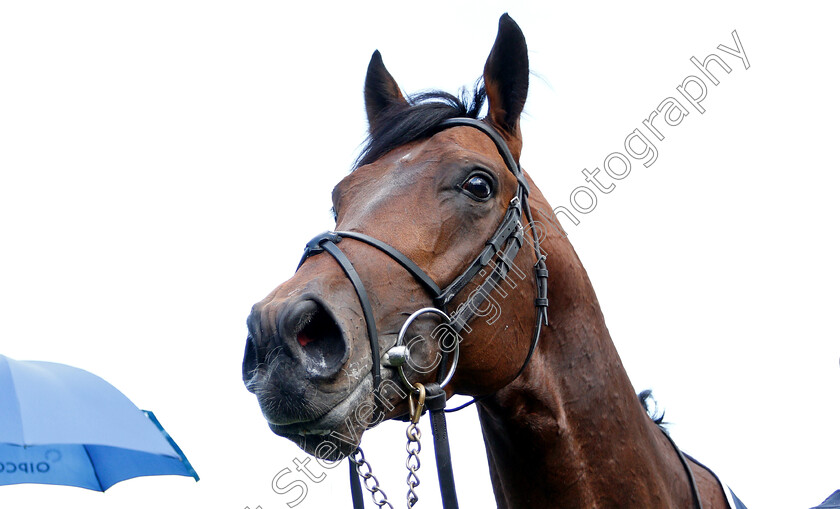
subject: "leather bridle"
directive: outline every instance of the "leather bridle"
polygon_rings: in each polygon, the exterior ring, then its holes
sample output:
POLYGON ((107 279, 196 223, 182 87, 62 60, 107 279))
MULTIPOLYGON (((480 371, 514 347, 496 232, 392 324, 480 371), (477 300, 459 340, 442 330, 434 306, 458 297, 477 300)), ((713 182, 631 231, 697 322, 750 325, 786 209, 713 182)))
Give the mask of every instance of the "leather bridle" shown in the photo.
MULTIPOLYGON (((468 268, 442 289, 414 262, 395 248, 366 234, 348 231, 325 232, 308 241, 298 268, 310 257, 325 251, 335 259, 352 283, 361 305, 370 343, 374 394, 378 396, 381 383, 380 351, 375 320, 365 287, 352 263, 337 245, 344 239, 352 239, 369 245, 383 252, 403 267, 431 295, 434 308, 423 308, 412 314, 406 321, 398 337, 397 344, 386 352, 381 364, 397 369, 404 384, 411 392, 409 398, 422 391, 424 398, 410 426, 414 425, 424 407, 429 411, 441 494, 444 509, 457 509, 458 505, 444 412, 458 411, 486 396, 478 397, 454 409, 446 410, 446 395, 443 388, 453 375, 457 365, 459 334, 475 316, 491 292, 507 276, 524 241, 523 216, 531 230, 532 242, 536 260, 534 264, 536 318, 531 343, 525 360, 511 381, 519 377, 527 366, 537 346, 543 324, 548 324, 548 272, 545 262, 545 255, 540 248, 540 238, 533 220, 528 200, 529 186, 524 174, 501 135, 492 127, 476 119, 459 117, 441 121, 436 131, 452 127, 465 126, 477 129, 491 138, 509 170, 517 180, 518 186, 498 227, 468 268), (449 350, 443 350, 435 384, 413 385, 408 381, 402 367, 409 355, 401 342, 410 323, 420 314, 433 313, 449 320, 448 327, 456 334, 455 355, 448 373, 446 369, 449 350), (494 259, 497 263, 490 274, 452 314, 447 312, 448 305, 478 274, 485 275, 485 269, 494 259)), ((381 491, 371 472, 362 473, 360 466, 367 463, 359 447, 350 458, 350 478, 354 509, 364 509, 360 477, 364 474, 367 488, 374 495, 381 491), (371 477, 376 483, 373 489, 366 483, 371 477)), ((665 430, 663 429, 687 473, 695 507, 702 509, 700 494, 687 460, 665 430)), ((384 496, 380 501, 373 500, 380 506, 391 505, 384 496)), ((409 508, 417 501, 409 499, 409 508)), ((381 405, 381 397, 375 397, 376 402, 381 405)), ((414 491, 410 483, 410 495, 414 491)))
MULTIPOLYGON (((354 287, 362 308, 371 349, 373 389, 378 396, 381 382, 380 352, 376 324, 367 291, 352 263, 337 245, 343 240, 350 239, 367 244, 383 252, 403 267, 431 295, 434 308, 426 308, 415 313, 406 323, 397 342, 401 340, 407 326, 418 313, 440 311, 439 316, 450 316, 449 327, 457 336, 475 316, 491 292, 506 277, 513 266, 513 261, 524 242, 523 217, 531 229, 532 245, 535 253, 534 274, 536 285, 536 296, 534 302, 536 313, 534 331, 528 353, 514 379, 524 371, 536 348, 543 323, 547 324, 547 307, 548 272, 545 262, 545 256, 540 249, 540 237, 534 225, 528 200, 529 186, 524 174, 501 135, 492 127, 478 119, 458 117, 444 120, 437 126, 437 131, 452 127, 465 126, 477 129, 491 138, 509 170, 517 180, 517 189, 497 229, 470 265, 445 288, 440 288, 431 277, 409 258, 393 247, 366 234, 348 231, 324 232, 308 242, 298 268, 311 256, 324 252, 330 254, 340 266, 354 287), (466 301, 450 314, 447 309, 457 295, 480 273, 484 276, 486 267, 495 259, 495 267, 466 301)), ((436 383, 425 385, 425 405, 431 416, 435 450, 444 509, 454 509, 458 507, 444 414, 446 396, 442 389, 454 372, 457 362, 457 344, 449 375, 445 375, 449 351, 443 350, 436 383)), ((403 381, 408 382, 401 368, 407 353, 398 349, 406 347, 398 344, 386 354, 386 366, 397 368, 403 381)), ((351 460, 351 484, 355 508, 362 508, 360 481, 351 460)), ((418 393, 418 388, 406 382, 408 390, 418 393)))

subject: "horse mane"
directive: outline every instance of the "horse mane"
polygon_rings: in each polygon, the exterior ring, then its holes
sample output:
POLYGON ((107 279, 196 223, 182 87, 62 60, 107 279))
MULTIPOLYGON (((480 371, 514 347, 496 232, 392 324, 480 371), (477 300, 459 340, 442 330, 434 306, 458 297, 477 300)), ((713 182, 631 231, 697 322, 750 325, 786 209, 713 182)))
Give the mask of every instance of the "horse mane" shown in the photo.
POLYGON ((667 433, 666 425, 670 423, 664 421, 664 417, 665 413, 664 410, 660 412, 659 407, 650 389, 647 389, 638 394, 638 398, 645 411, 648 415, 661 429, 667 433), (653 407, 651 408, 650 404, 652 401, 653 407))
POLYGON ((371 163, 390 151, 402 145, 431 136, 442 121, 450 118, 461 117, 477 118, 486 100, 486 94, 482 80, 478 80, 472 91, 462 88, 459 97, 444 91, 436 90, 423 92, 408 96, 406 102, 395 102, 379 113, 360 154, 354 164, 353 169, 371 163))

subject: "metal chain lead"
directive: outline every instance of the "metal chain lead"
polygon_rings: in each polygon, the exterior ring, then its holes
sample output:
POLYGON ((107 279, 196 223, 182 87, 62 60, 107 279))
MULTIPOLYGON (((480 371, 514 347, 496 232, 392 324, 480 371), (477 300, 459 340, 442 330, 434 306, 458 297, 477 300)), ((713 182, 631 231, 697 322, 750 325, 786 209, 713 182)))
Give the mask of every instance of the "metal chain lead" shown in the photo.
MULTIPOLYGON (((420 431, 416 426, 422 413, 425 403, 425 387, 418 382, 415 386, 418 392, 416 403, 412 392, 409 396, 410 423, 406 431, 407 440, 406 449, 408 456, 406 463, 406 467, 409 471, 406 481, 409 487, 407 495, 407 509, 412 509, 420 498, 414 490, 420 483, 417 473, 420 467, 419 453, 421 449, 421 445, 419 441, 421 435, 420 431)), ((366 461, 362 450, 359 446, 353 455, 348 458, 355 466, 356 473, 362 478, 365 488, 370 492, 373 502, 379 507, 386 507, 394 509, 387 496, 380 486, 378 479, 373 475, 370 463, 366 461)))
POLYGON ((364 486, 371 494, 371 498, 378 507, 386 507, 394 509, 391 503, 389 502, 385 493, 380 487, 379 482, 372 472, 371 465, 365 460, 363 450, 359 447, 354 454, 348 458, 355 466, 357 474, 362 477, 364 486), (362 472, 364 468, 366 471, 362 472))
POLYGON ((415 488, 421 483, 417 474, 420 467, 419 453, 421 449, 420 438, 421 434, 415 423, 411 422, 406 431, 407 440, 406 449, 408 456, 406 462, 406 467, 409 471, 406 480, 408 486, 407 499, 407 508, 412 509, 419 499, 419 495, 415 492, 415 488))
POLYGON ((407 505, 408 509, 413 508, 420 498, 414 489, 421 483, 417 474, 420 467, 419 453, 421 449, 420 438, 421 434, 417 426, 425 404, 426 391, 424 386, 417 382, 414 387, 417 389, 416 402, 414 393, 409 393, 409 404, 410 422, 406 430, 407 443, 405 448, 408 455, 406 462, 406 467, 409 471, 406 480, 408 486, 407 499, 407 505))

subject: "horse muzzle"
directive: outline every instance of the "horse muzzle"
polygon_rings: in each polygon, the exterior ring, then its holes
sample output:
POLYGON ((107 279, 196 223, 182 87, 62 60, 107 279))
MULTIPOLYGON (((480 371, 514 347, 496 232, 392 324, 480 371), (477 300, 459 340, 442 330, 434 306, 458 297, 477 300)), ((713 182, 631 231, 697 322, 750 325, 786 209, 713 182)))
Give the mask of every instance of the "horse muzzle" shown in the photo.
POLYGON ((346 398, 350 391, 341 389, 335 382, 347 362, 349 355, 349 344, 336 317, 325 303, 313 294, 282 301, 264 301, 255 305, 248 319, 248 335, 243 363, 243 380, 247 388, 256 395, 267 420, 274 425, 284 425, 316 419, 322 416, 323 411, 310 405, 312 393, 319 393, 336 403, 346 398))

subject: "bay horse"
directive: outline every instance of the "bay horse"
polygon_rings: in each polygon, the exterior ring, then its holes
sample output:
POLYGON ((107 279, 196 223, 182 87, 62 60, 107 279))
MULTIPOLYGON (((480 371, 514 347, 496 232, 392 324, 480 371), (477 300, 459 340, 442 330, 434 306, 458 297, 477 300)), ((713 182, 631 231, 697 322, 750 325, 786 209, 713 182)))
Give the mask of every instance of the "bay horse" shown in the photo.
POLYGON ((454 394, 475 396, 498 508, 553 507, 727 508, 729 495, 712 472, 692 460, 686 460, 639 401, 611 339, 587 273, 562 229, 539 224, 554 213, 539 189, 517 165, 523 144, 520 123, 528 89, 529 69, 526 41, 518 25, 506 13, 500 19, 497 37, 485 65, 482 82, 460 98, 439 91, 405 97, 376 51, 369 64, 363 92, 370 136, 352 171, 332 191, 337 232, 328 232, 310 241, 296 273, 251 309, 243 372, 245 384, 256 396, 271 430, 321 459, 336 460, 356 454, 363 431, 386 419, 403 417, 419 403, 411 387, 443 386, 444 399, 454 394), (434 341, 440 320, 450 323, 460 321, 454 341, 434 341), (483 288, 486 295, 464 315, 469 299, 483 288), (409 322, 413 339, 403 343, 409 322))

